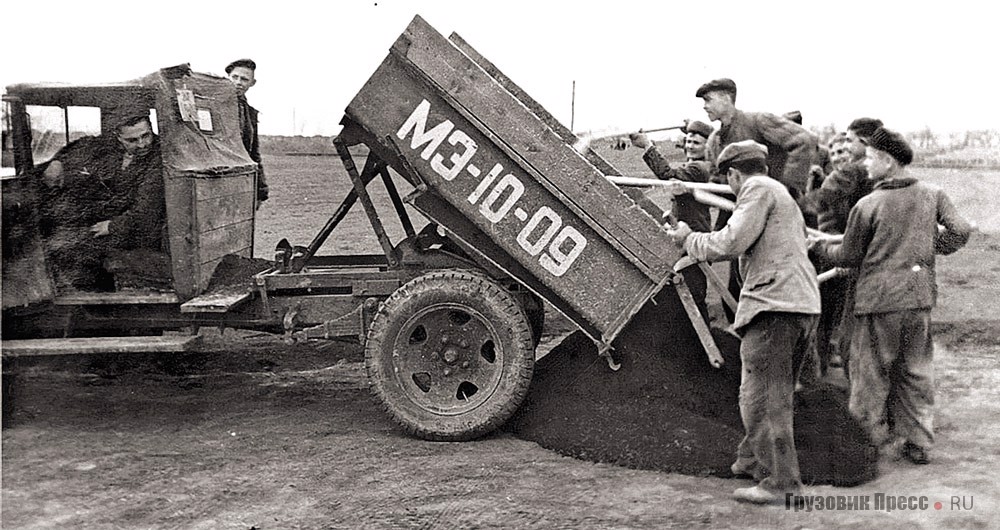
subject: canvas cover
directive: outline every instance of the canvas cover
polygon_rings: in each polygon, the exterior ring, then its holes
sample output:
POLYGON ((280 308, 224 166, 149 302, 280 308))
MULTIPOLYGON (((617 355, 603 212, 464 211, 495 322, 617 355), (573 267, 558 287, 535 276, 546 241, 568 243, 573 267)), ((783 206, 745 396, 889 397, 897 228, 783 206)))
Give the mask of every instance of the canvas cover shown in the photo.
POLYGON ((231 82, 224 78, 191 71, 186 65, 163 69, 141 79, 141 84, 155 91, 155 105, 161 138, 163 164, 167 173, 173 175, 192 172, 209 174, 256 166, 243 146, 238 113, 237 92, 231 82))

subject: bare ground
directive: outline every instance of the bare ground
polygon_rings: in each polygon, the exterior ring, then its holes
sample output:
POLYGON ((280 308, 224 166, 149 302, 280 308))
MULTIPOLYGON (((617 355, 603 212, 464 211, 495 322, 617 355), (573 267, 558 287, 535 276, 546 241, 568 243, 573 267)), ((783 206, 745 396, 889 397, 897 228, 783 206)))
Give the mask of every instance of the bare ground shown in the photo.
MULTIPOLYGON (((930 466, 883 462, 879 479, 856 488, 811 487, 806 493, 820 495, 926 495, 930 504, 927 510, 794 512, 782 506, 761 508, 732 502, 731 491, 749 482, 643 471, 571 459, 502 433, 471 443, 433 443, 409 438, 392 424, 366 393, 359 346, 336 342, 288 346, 271 337, 242 333, 206 331, 209 353, 172 358, 90 356, 5 363, 4 373, 15 374, 12 414, 6 415, 2 439, 2 521, 5 528, 588 528, 816 528, 838 526, 865 528, 991 528, 1000 512, 1000 363, 1000 321, 993 312, 1000 289, 1000 246, 996 237, 981 234, 963 251, 939 264, 942 297, 937 311, 937 443, 930 466), (954 496, 971 509, 951 505, 954 496)), ((271 234, 301 228, 305 240, 323 220, 303 219, 276 228, 267 223, 302 200, 325 200, 317 193, 279 195, 262 209, 261 249, 273 244, 271 234)), ((276 172, 272 189, 281 189, 282 174, 276 172)))
MULTIPOLYGON (((819 495, 923 495, 946 506, 941 510, 794 513, 783 507, 758 508, 732 502, 729 493, 747 482, 633 470, 567 458, 504 434, 466 443, 434 443, 408 438, 382 414, 367 393, 356 346, 279 345, 268 339, 229 338, 227 350, 188 356, 173 363, 138 357, 112 367, 94 358, 20 367, 13 422, 3 433, 3 522, 7 528, 651 528, 702 526, 706 528, 859 526, 893 528, 989 528, 996 521, 1000 451, 995 442, 1000 411, 1000 372, 995 361, 1000 347, 976 340, 957 349, 938 347, 938 447, 929 466, 884 462, 880 479, 856 488, 812 487, 807 493, 819 495), (971 510, 951 510, 951 496, 962 497, 971 510)), ((949 331, 945 336, 960 339, 964 332, 949 331)))

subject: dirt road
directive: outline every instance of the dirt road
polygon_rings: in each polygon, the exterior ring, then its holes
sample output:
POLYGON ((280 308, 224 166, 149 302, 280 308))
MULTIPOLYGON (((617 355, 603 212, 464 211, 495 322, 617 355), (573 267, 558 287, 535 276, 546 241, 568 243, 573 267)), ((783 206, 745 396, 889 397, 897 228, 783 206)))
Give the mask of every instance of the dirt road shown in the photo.
POLYGON ((632 470, 565 458, 503 433, 476 442, 435 444, 406 437, 379 411, 365 389, 358 347, 346 344, 285 346, 268 338, 207 338, 223 350, 166 361, 150 357, 62 359, 18 365, 16 410, 3 434, 3 522, 5 528, 650 528, 701 526, 706 528, 823 527, 834 525, 892 528, 988 528, 997 517, 1000 452, 995 442, 1000 418, 1000 373, 995 362, 1000 349, 965 327, 941 335, 950 345, 938 349, 939 386, 938 447, 930 466, 884 463, 879 480, 856 488, 809 487, 808 494, 863 496, 888 495, 927 496, 928 510, 794 512, 782 507, 755 508, 730 501, 731 490, 745 482, 632 470), (952 509, 952 496, 971 509, 952 509))
MULTIPOLYGON (((377 528, 817 528, 839 526, 862 528, 990 528, 1000 515, 1000 372, 1000 324, 992 310, 1000 293, 1000 244, 992 235, 976 239, 959 256, 943 260, 938 270, 942 294, 937 312, 937 444, 930 466, 884 463, 880 479, 856 488, 812 487, 808 494, 858 496, 874 500, 877 495, 926 497, 928 509, 794 512, 782 506, 762 508, 733 503, 730 492, 748 482, 633 470, 567 458, 502 433, 472 443, 434 443, 408 438, 379 411, 365 388, 358 346, 340 343, 287 346, 269 337, 206 331, 210 352, 170 359, 147 357, 78 357, 5 363, 4 373, 17 373, 13 397, 14 413, 6 415, 2 439, 2 520, 4 528, 180 528, 203 529, 377 528)), ((278 235, 299 229, 295 243, 305 242, 337 200, 325 185, 333 160, 308 161, 325 167, 294 169, 294 159, 276 159, 272 200, 261 209, 260 256, 278 235), (316 214, 304 206, 317 201, 326 209, 316 214)), ((963 175, 943 175, 948 182, 962 182, 963 175)))

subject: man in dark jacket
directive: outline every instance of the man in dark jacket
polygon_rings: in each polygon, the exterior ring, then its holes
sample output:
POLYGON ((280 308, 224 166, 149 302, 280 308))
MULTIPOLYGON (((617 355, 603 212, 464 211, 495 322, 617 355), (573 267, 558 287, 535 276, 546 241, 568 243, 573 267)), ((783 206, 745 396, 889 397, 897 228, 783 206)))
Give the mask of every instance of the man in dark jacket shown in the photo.
MULTIPOLYGON (((630 135, 631 144, 644 150, 643 159, 656 177, 662 180, 675 180, 687 182, 708 182, 712 176, 713 164, 705 160, 705 148, 707 140, 713 130, 711 126, 699 121, 689 121, 684 128, 685 137, 684 144, 686 162, 672 166, 656 145, 643 133, 634 133, 630 135)), ((711 232, 711 220, 709 207, 696 201, 692 193, 679 184, 669 190, 673 195, 673 213, 675 218, 686 223, 695 232, 711 232)), ((685 280, 702 314, 707 320, 708 312, 706 303, 707 289, 707 279, 702 271, 696 267, 690 267, 684 270, 685 280)))
POLYGON ((804 202, 814 206, 818 213, 819 229, 824 232, 838 234, 843 233, 850 210, 860 199, 871 191, 872 184, 867 177, 867 172, 862 163, 865 157, 865 140, 871 137, 875 130, 883 125, 880 120, 869 118, 858 118, 851 123, 844 135, 845 147, 848 153, 848 159, 838 166, 828 175, 819 188, 807 194, 804 202))
POLYGON ((239 113, 243 144, 251 159, 258 164, 257 179, 257 197, 258 205, 268 199, 269 191, 259 150, 258 127, 258 111, 247 103, 246 92, 256 84, 255 74, 256 64, 252 59, 238 59, 227 66, 225 71, 238 91, 239 113))
POLYGON ((767 157, 768 175, 785 185, 795 200, 804 194, 810 170, 817 148, 817 140, 814 135, 799 125, 781 116, 769 113, 744 112, 736 108, 735 101, 737 93, 736 84, 730 79, 717 79, 700 86, 695 96, 704 100, 704 109, 710 120, 718 120, 721 126, 708 140, 706 157, 714 161, 725 147, 738 141, 753 140, 765 146, 768 152, 767 157))
MULTIPOLYGON (((817 138, 799 125, 781 116, 769 113, 743 112, 735 107, 737 92, 735 81, 724 77, 704 84, 698 88, 695 95, 704 100, 704 109, 710 120, 720 121, 720 128, 709 137, 706 149, 706 159, 715 161, 723 149, 729 145, 743 140, 752 140, 765 146, 767 150, 767 175, 782 183, 796 201, 804 194, 809 177, 809 172, 816 152, 817 138)), ((735 298, 740 294, 741 282, 736 267, 731 262, 728 285, 729 291, 735 298)), ((728 213, 720 212, 714 228, 719 229, 728 221, 728 213)), ((728 307, 724 310, 731 319, 732 314, 728 307)))
MULTIPOLYGON (((708 182, 712 176, 713 164, 705 160, 706 152, 706 143, 713 130, 711 126, 699 121, 690 121, 685 126, 684 150, 686 159, 684 163, 672 166, 656 145, 643 133, 634 133, 630 135, 631 144, 644 150, 643 159, 654 174, 661 180, 669 180, 674 179, 686 182, 708 182)), ((709 207, 695 201, 691 193, 681 186, 671 190, 675 193, 674 204, 676 218, 687 223, 694 231, 703 232, 711 231, 711 224, 709 207)))
POLYGON ((857 292, 853 307, 855 322, 851 347, 851 383, 849 409, 891 457, 902 456, 917 464, 926 464, 933 439, 934 372, 930 315, 936 301, 935 254, 950 254, 965 245, 973 227, 961 216, 941 189, 920 182, 908 174, 906 167, 914 159, 912 150, 901 134, 879 127, 867 142, 865 165, 875 186, 871 194, 860 200, 850 213, 842 244, 822 243, 816 249, 818 254, 840 266, 858 268, 857 292))
MULTIPOLYGON (((838 162, 834 170, 826 178, 820 188, 807 194, 803 202, 815 208, 818 213, 819 230, 831 234, 844 234, 849 213, 856 203, 871 192, 873 185, 863 164, 866 149, 865 142, 882 124, 881 120, 863 117, 852 121, 840 141, 830 146, 838 162)), ((831 279, 821 285, 823 311, 817 333, 817 342, 820 370, 825 374, 829 365, 843 364, 845 373, 849 378, 850 372, 849 360, 851 331, 855 317, 845 307, 852 307, 855 293, 856 273, 850 273, 844 276, 831 279)), ((827 269, 830 264, 818 263, 820 271, 827 269)))
POLYGON ((44 203, 41 226, 60 286, 106 289, 113 288, 102 265, 112 250, 148 250, 158 252, 162 250, 166 213, 159 140, 153 132, 148 114, 126 113, 119 121, 115 134, 81 138, 65 146, 44 167, 42 178, 44 203))

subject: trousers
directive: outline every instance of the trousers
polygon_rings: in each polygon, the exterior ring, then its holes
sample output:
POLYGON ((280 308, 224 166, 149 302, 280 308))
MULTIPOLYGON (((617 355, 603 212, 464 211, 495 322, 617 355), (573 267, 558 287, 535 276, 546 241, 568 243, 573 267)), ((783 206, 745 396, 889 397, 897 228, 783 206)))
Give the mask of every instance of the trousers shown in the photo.
POLYGON ((851 384, 849 407, 851 412, 870 433, 874 442, 880 445, 892 442, 894 438, 910 442, 924 448, 933 446, 933 415, 934 395, 933 346, 930 328, 930 309, 915 309, 856 316, 852 334, 850 362, 851 384))
POLYGON ((766 489, 780 492, 797 491, 802 488, 793 432, 793 397, 797 373, 815 335, 818 316, 796 313, 764 312, 757 315, 746 327, 740 349, 742 367, 739 403, 745 434, 737 449, 737 465, 746 468, 757 467, 755 475, 761 477, 760 486, 766 489))

